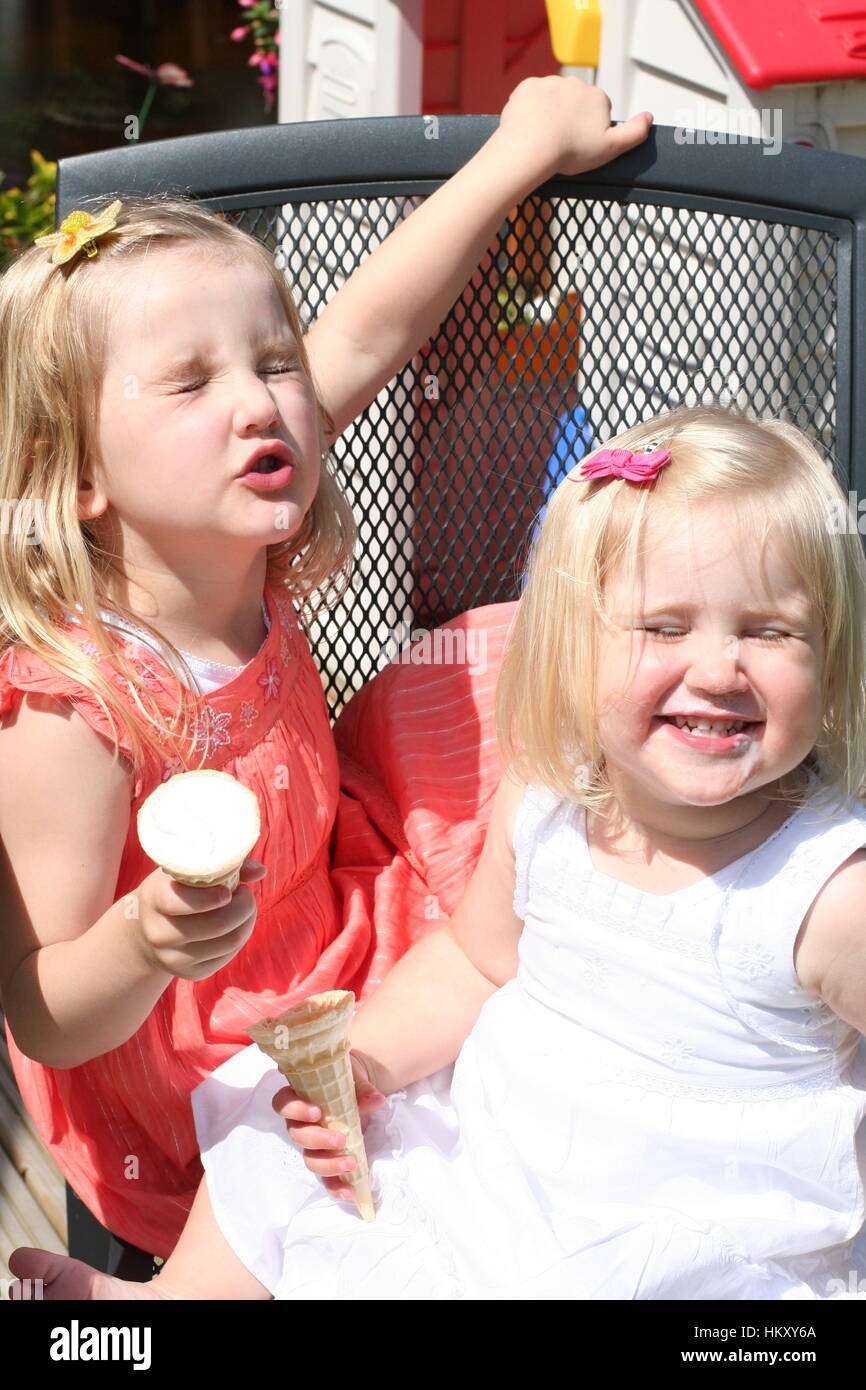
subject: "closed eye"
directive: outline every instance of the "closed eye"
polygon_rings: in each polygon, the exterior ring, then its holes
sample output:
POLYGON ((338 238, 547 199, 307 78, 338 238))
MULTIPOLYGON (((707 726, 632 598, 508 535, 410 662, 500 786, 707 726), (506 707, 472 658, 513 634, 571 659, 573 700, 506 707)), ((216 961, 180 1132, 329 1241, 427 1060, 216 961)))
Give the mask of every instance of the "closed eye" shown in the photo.
MULTIPOLYGON (((752 637, 759 641, 778 642, 786 639, 789 634, 772 630, 767 630, 761 633, 744 634, 747 638, 752 637)), ((680 637, 686 635, 682 630, 672 629, 648 629, 641 629, 666 641, 675 640, 680 637)))
MULTIPOLYGON (((296 357, 269 364, 260 368, 260 374, 268 376, 279 375, 287 375, 300 370, 300 362, 296 357)), ((175 394, 190 394, 201 389, 208 384, 209 378, 203 378, 175 385, 175 394)))
POLYGON ((262 369, 263 373, 267 375, 283 375, 295 372, 300 369, 300 363, 298 358, 285 360, 268 366, 262 369))

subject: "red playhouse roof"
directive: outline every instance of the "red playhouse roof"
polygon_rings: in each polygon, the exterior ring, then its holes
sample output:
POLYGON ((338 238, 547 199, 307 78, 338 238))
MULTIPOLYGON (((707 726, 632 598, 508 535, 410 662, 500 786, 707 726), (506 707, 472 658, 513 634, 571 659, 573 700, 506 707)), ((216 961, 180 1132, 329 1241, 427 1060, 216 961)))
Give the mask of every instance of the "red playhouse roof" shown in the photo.
POLYGON ((866 79, 866 0, 756 0, 693 0, 744 81, 752 88, 763 89, 779 84, 812 83, 844 79, 866 79))

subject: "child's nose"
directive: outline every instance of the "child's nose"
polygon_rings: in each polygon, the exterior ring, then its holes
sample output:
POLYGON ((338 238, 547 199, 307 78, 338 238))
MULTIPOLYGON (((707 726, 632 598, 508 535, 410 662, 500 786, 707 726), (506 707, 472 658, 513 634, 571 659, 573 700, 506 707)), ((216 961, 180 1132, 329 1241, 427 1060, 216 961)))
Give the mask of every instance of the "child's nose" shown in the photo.
POLYGON ((254 373, 244 377, 238 387, 235 411, 236 432, 242 434, 252 431, 261 431, 279 419, 279 408, 266 383, 254 373))
POLYGON ((686 680, 689 685, 712 691, 725 692, 746 688, 748 683, 741 665, 741 644, 735 634, 721 636, 717 635, 695 636, 693 640, 686 680))

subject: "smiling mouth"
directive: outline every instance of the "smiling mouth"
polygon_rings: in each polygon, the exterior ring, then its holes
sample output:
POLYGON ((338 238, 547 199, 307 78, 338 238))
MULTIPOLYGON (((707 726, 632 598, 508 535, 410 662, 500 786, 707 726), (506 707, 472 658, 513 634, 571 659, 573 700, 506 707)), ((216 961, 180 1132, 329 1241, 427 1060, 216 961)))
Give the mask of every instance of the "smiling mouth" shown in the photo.
POLYGON ((730 719, 712 720, 701 718, 691 718, 684 716, 659 716, 661 722, 672 724, 685 731, 698 736, 715 737, 724 737, 739 733, 747 733, 759 727, 757 721, 734 720, 730 719))

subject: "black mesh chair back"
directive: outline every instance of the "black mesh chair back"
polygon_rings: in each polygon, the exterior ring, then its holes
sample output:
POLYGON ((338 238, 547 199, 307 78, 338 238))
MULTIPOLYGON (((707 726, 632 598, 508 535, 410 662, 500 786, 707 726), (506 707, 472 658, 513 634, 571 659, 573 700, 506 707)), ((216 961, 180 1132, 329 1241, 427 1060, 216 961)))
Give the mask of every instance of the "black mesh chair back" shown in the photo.
MULTIPOLYGON (((866 360, 863 257, 866 246, 866 166, 858 159, 766 142, 706 146, 686 143, 682 133, 660 127, 643 146, 600 171, 547 184, 511 218, 439 332, 340 439, 333 451, 361 528, 354 589, 338 607, 312 625, 311 638, 333 712, 411 636, 472 607, 517 597, 526 551, 547 497, 565 472, 607 437, 662 408, 714 398, 795 421, 815 440, 848 488, 862 494, 866 474, 866 398, 854 388, 866 360)), ((406 117, 287 125, 199 136, 109 151, 62 161, 57 215, 115 196, 168 192, 188 193, 227 215, 267 245, 290 279, 304 319, 310 322, 356 266, 398 222, 478 149, 496 124, 488 117, 406 117)))

